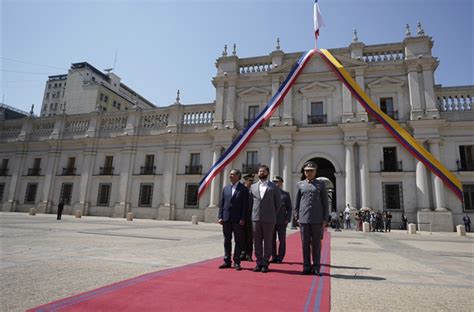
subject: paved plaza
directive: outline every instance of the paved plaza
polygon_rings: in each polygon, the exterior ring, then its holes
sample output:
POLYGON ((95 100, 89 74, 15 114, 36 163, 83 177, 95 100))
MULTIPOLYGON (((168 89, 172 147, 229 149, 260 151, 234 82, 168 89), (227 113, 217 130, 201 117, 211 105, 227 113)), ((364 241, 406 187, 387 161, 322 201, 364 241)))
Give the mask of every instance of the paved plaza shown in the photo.
MULTIPOLYGON (((66 214, 61 221, 55 220, 55 215, 38 214, 34 217, 24 213, 0 213, 1 249, 0 299, 2 311, 20 311, 89 290, 143 274, 212 258, 221 257, 223 252, 221 227, 217 224, 201 223, 197 225, 181 221, 134 220, 116 219, 101 217, 83 217, 79 219, 66 214)), ((419 232, 415 235, 408 235, 403 230, 390 233, 362 233, 349 230, 340 232, 331 232, 331 303, 333 311, 474 311, 474 236, 470 233, 465 237, 460 237, 453 233, 439 233, 419 232)))

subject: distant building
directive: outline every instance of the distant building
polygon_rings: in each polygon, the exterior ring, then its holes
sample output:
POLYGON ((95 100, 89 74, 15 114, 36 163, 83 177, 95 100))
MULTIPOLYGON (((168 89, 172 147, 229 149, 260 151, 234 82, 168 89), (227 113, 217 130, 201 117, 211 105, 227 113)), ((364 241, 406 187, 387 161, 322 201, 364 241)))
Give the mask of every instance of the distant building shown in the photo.
POLYGON ((321 58, 315 54, 287 94, 282 104, 222 173, 215 177, 209 188, 198 201, 196 197, 199 181, 245 126, 255 118, 278 89, 302 52, 285 53, 278 47, 268 55, 240 58, 235 51, 229 56, 226 50, 216 63, 217 71, 212 81, 216 91, 215 102, 196 105, 182 105, 178 98, 173 105, 150 109, 123 109, 123 103, 132 104, 134 99, 125 94, 131 91, 121 85, 114 74, 104 75, 86 63, 74 64, 68 75, 49 77, 46 93, 68 103, 65 110, 74 112, 95 111, 94 113, 13 120, 0 123, 0 206, 3 211, 27 211, 33 207, 44 213, 54 213, 60 200, 65 201, 65 214, 80 210, 85 215, 124 217, 131 211, 135 217, 174 220, 190 220, 193 215, 207 222, 216 222, 220 195, 224 184, 229 183, 229 169, 238 168, 245 174, 257 172, 259 164, 270 165, 271 176, 280 175, 284 180, 284 188, 294 196, 304 162, 312 160, 318 164, 318 177, 328 178, 332 211, 343 211, 345 206, 392 212, 394 228, 400 225, 402 214, 407 214, 409 222, 417 222, 420 230, 453 231, 454 225, 461 224, 464 212, 474 218, 474 85, 445 87, 434 82, 434 73, 440 61, 430 52, 434 41, 420 30, 417 36, 407 35, 401 42, 367 45, 355 39, 348 46, 330 50, 379 107, 409 132, 452 172, 463 184, 464 202, 460 201, 438 178, 410 153, 376 120, 372 119, 321 58), (123 101, 120 109, 113 106, 114 101, 123 101), (95 106, 106 108, 96 111, 95 106))
POLYGON ((29 115, 28 113, 18 109, 10 106, 3 103, 0 103, 0 121, 23 118, 29 115))
POLYGON ((120 82, 121 78, 112 72, 104 73, 97 69, 93 66, 86 62, 81 62, 72 64, 68 74, 63 74, 50 76, 46 83, 41 110, 40 116, 44 117, 53 116, 60 113, 64 110, 65 114, 79 114, 88 113, 99 110, 104 111, 122 111, 130 109, 135 105, 142 108, 155 108, 156 106, 133 90, 124 84, 120 82))

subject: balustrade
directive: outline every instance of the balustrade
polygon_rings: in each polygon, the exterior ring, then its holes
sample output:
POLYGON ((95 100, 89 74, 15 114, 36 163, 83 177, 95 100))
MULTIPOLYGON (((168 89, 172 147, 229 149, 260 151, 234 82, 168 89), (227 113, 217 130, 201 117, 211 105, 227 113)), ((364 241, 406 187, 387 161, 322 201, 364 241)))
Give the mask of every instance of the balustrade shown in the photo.
POLYGON ((119 131, 125 129, 125 128, 127 124, 127 115, 119 115, 105 116, 102 118, 100 130, 105 131, 119 131))
POLYGON ((169 114, 153 112, 150 113, 146 112, 148 113, 143 113, 143 114, 140 118, 139 127, 142 129, 155 129, 167 127, 168 123, 169 114))
POLYGON ((369 63, 376 62, 381 62, 394 61, 403 60, 405 57, 403 50, 398 50, 394 51, 385 51, 369 52, 363 53, 362 61, 369 63))
POLYGON ((66 119, 65 132, 72 133, 76 133, 83 132, 87 131, 87 130, 89 126, 89 118, 87 117, 81 116, 80 118, 70 117, 68 117, 67 121, 66 119))
POLYGON ((214 111, 203 111, 199 112, 185 112, 183 115, 182 123, 184 126, 203 125, 207 125, 212 124, 214 116, 214 111))
POLYGON ((255 63, 253 64, 243 64, 239 65, 239 73, 242 74, 255 73, 271 71, 273 67, 272 63, 255 63))
POLYGON ((473 97, 467 94, 466 95, 460 94, 462 95, 453 95, 455 96, 449 95, 445 96, 445 95, 437 97, 438 105, 439 110, 443 112, 462 111, 470 111, 473 109, 474 99, 473 97))
POLYGON ((34 120, 33 123, 31 133, 34 134, 40 135, 44 134, 48 134, 52 132, 54 128, 55 121, 52 119, 48 118, 45 120, 46 119, 42 119, 34 120))

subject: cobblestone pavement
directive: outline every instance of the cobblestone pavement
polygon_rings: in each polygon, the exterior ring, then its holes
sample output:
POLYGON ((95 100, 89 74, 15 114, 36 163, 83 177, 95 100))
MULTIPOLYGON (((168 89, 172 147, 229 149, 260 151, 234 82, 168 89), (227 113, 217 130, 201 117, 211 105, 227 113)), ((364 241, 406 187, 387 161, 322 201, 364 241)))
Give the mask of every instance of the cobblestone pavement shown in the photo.
MULTIPOLYGON (((38 214, 34 217, 24 213, 2 213, 0 215, 1 260, 0 265, 0 299, 2 311, 19 311, 92 289, 146 273, 222 256, 223 251, 221 227, 217 224, 201 223, 197 225, 180 221, 135 220, 131 222, 125 220, 102 217, 83 217, 79 219, 66 215, 59 221, 55 220, 55 215, 38 214)), ((331 267, 332 311, 398 311, 403 310, 426 311, 474 311, 474 236, 470 233, 465 237, 459 237, 454 233, 434 233, 420 232, 416 235, 409 235, 401 231, 389 233, 361 233, 350 231, 332 232, 331 267)))

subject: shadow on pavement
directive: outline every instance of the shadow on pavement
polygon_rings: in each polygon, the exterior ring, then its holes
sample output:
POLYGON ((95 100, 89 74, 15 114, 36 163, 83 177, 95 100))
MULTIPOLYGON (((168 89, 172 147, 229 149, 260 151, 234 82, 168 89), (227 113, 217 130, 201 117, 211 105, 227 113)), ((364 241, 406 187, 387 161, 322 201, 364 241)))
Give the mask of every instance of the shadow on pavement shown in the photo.
POLYGON ((343 266, 329 265, 325 264, 321 264, 321 266, 327 266, 334 269, 346 269, 363 270, 369 270, 372 268, 364 267, 357 267, 343 266))
POLYGON ((386 280, 386 278, 372 276, 354 275, 349 275, 335 274, 331 274, 330 277, 333 278, 345 279, 354 280, 366 280, 379 281, 386 280))

